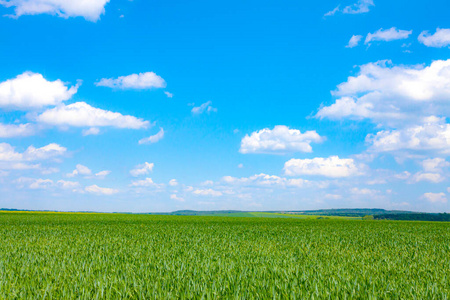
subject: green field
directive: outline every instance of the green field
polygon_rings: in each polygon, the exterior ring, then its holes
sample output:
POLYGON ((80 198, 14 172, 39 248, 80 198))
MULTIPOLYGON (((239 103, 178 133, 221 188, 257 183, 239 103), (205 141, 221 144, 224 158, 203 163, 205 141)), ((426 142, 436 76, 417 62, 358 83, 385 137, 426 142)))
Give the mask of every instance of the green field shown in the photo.
POLYGON ((253 218, 103 214, 39 213, 2 212, 0 216, 0 299, 67 299, 128 298, 138 299, 221 298, 301 298, 419 299, 448 299, 450 295, 450 224, 437 222, 366 221, 346 219, 253 218))

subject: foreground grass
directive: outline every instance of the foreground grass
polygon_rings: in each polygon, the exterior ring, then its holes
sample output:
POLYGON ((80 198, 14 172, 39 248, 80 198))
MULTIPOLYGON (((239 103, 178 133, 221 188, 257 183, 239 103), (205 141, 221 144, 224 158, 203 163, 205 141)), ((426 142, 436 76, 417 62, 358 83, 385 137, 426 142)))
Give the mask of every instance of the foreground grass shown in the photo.
POLYGON ((136 298, 141 299, 186 298, 369 298, 448 299, 450 294, 450 226, 446 223, 371 221, 330 219, 324 220, 289 218, 239 218, 93 214, 0 213, 0 299, 78 298, 85 299, 108 298, 136 298))

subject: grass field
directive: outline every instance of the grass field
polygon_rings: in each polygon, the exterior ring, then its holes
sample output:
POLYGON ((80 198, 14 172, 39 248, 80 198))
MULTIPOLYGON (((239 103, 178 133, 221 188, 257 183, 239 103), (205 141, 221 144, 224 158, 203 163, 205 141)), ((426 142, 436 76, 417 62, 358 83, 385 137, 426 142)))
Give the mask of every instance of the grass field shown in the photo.
POLYGON ((448 299, 450 295, 450 225, 446 223, 375 221, 336 219, 201 217, 109 214, 16 213, 0 213, 0 299, 36 299, 75 298, 86 299, 109 298, 163 299, 196 298, 295 298, 430 299, 448 299))

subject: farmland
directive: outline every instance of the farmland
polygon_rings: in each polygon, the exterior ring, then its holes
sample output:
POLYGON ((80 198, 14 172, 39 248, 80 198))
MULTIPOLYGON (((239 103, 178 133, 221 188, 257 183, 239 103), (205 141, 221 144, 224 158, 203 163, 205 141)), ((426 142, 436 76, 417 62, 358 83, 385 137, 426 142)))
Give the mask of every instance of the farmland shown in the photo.
POLYGON ((63 298, 95 299, 100 298, 160 299, 165 298, 366 298, 427 298, 448 299, 450 295, 450 227, 448 223, 432 222, 371 221, 339 218, 321 219, 292 217, 287 218, 179 216, 115 214, 4 212, 0 214, 0 299, 63 298))

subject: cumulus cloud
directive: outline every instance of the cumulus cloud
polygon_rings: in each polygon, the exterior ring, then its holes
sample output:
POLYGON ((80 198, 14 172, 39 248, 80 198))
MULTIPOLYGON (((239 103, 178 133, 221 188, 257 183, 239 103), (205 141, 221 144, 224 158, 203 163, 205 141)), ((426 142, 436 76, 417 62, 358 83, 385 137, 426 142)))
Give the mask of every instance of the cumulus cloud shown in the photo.
POLYGON ((291 152, 312 152, 311 142, 320 143, 325 139, 315 132, 317 131, 307 131, 302 134, 300 130, 294 129, 289 129, 289 127, 282 125, 274 126, 274 129, 265 128, 261 130, 254 132, 250 135, 246 135, 241 142, 240 152, 245 154, 248 153, 268 153, 273 154, 291 152))
POLYGON ((212 102, 210 101, 208 101, 204 103, 197 107, 193 107, 191 111, 194 115, 198 115, 203 113, 206 112, 208 113, 213 112, 217 112, 217 108, 215 108, 211 106, 212 102))
POLYGON ((83 137, 84 136, 93 135, 97 135, 101 132, 100 131, 99 129, 95 127, 92 127, 88 129, 84 129, 82 132, 83 137))
POLYGON ((161 188, 165 185, 163 184, 158 184, 154 182, 153 182, 152 178, 146 178, 142 180, 133 181, 130 185, 130 186, 135 187, 146 187, 161 188))
POLYGON ((31 145, 22 153, 16 152, 14 147, 7 143, 0 143, 0 161, 13 162, 19 162, 32 161, 45 160, 53 158, 64 155, 67 149, 57 144, 53 143, 47 145, 39 148, 35 148, 35 147, 31 145))
POLYGON ((13 110, 28 110, 41 108, 47 106, 53 106, 69 99, 76 93, 80 83, 69 88, 65 83, 58 79, 54 81, 47 81, 41 74, 30 72, 26 72, 13 79, 9 79, 0 83, 0 107, 13 110))
POLYGON ((130 171, 130 173, 133 177, 137 177, 143 175, 150 174, 148 173, 152 172, 154 165, 154 163, 150 163, 146 162, 143 164, 137 165, 135 168, 130 171))
POLYGON ((328 177, 337 178, 353 176, 362 174, 363 165, 357 165, 353 159, 342 159, 337 156, 332 156, 328 158, 321 158, 319 157, 311 159, 292 159, 286 162, 284 166, 284 170, 285 174, 289 176, 304 175, 318 175, 328 177))
POLYGON ((87 186, 85 189, 86 192, 99 195, 111 195, 115 194, 119 192, 119 190, 111 188, 108 188, 100 187, 96 185, 90 185, 92 186, 87 186))
POLYGON ((167 91, 164 91, 165 95, 169 98, 173 98, 173 94, 167 91))
POLYGON ((117 78, 104 78, 94 84, 97 86, 103 86, 112 88, 127 89, 141 89, 162 88, 166 88, 166 83, 163 78, 159 76, 153 72, 144 72, 146 73, 133 74, 125 76, 121 76, 117 78))
POLYGON ((438 48, 450 46, 450 29, 445 29, 437 28, 435 33, 433 34, 429 34, 429 31, 422 31, 418 37, 418 41, 428 47, 433 47, 438 48))
POLYGON ((422 166, 425 172, 442 172, 444 168, 446 168, 450 166, 450 163, 445 160, 446 159, 440 158, 435 158, 431 159, 426 159, 422 162, 422 166))
POLYGON ((418 172, 413 177, 413 181, 415 182, 426 181, 434 183, 438 183, 444 181, 445 179, 446 178, 442 175, 438 173, 434 173, 418 172))
POLYGON ((36 131, 35 125, 30 123, 24 124, 4 124, 0 123, 0 138, 22 137, 34 135, 36 131))
POLYGON ((185 198, 180 197, 175 194, 171 194, 170 197, 170 199, 182 202, 186 201, 183 199, 185 198))
POLYGON ((108 111, 93 107, 84 102, 78 102, 68 105, 61 105, 45 111, 36 117, 37 121, 44 124, 58 126, 91 127, 104 127, 109 126, 119 128, 140 129, 149 127, 149 122, 133 116, 120 114, 120 113, 108 111))
POLYGON ((428 192, 430 193, 424 193, 422 197, 428 201, 432 203, 443 203, 443 204, 447 203, 447 199, 445 194, 443 193, 434 193, 428 192))
POLYGON ((75 169, 70 173, 66 174, 67 177, 74 177, 78 175, 84 176, 87 178, 97 178, 102 179, 104 178, 112 172, 108 170, 105 170, 98 172, 93 175, 91 169, 90 169, 86 166, 79 164, 77 164, 75 169))
POLYGON ((395 27, 392 27, 392 28, 384 30, 382 28, 377 31, 373 33, 370 33, 367 35, 364 43, 367 44, 374 41, 390 41, 403 39, 407 39, 412 32, 412 30, 409 31, 405 30, 399 30, 395 27))
POLYGON ((394 130, 383 130, 373 135, 371 134, 366 137, 366 141, 370 146, 368 150, 372 152, 390 152, 403 150, 424 151, 431 151, 439 153, 450 153, 450 124, 446 124, 441 122, 431 122, 426 124, 417 125, 406 128, 394 130))
POLYGON ((67 174, 68 177, 73 177, 78 175, 87 176, 91 175, 92 173, 92 171, 86 166, 79 164, 77 164, 76 167, 71 173, 67 174))
POLYGON ((223 195, 224 194, 220 191, 218 191, 211 189, 196 189, 192 191, 193 194, 201 196, 205 196, 218 197, 223 195))
POLYGON ((156 134, 146 138, 141 139, 138 143, 141 144, 155 143, 162 139, 164 136, 164 129, 162 128, 160 128, 159 132, 156 134))
POLYGON ((358 14, 365 13, 369 12, 371 6, 375 6, 373 0, 360 0, 355 3, 351 5, 347 6, 340 10, 340 6, 338 6, 331 11, 327 12, 324 16, 330 16, 334 15, 339 12, 341 12, 344 14, 358 14))
POLYGON ((172 186, 177 186, 178 185, 178 181, 176 179, 172 179, 169 181, 169 185, 172 186))
POLYGON ((358 45, 362 38, 362 36, 360 35, 353 35, 350 39, 348 45, 346 47, 348 48, 352 48, 358 45))
POLYGON ((256 187, 276 187, 280 188, 289 187, 294 187, 301 188, 311 183, 307 180, 301 179, 302 178, 294 179, 289 179, 281 177, 274 175, 269 175, 262 173, 247 177, 238 178, 230 176, 224 176, 222 179, 223 182, 229 185, 249 186, 256 187))
POLYGON ((337 90, 333 91, 332 95, 339 98, 330 106, 321 107, 316 116, 317 118, 341 119, 345 118, 359 120, 367 118, 377 123, 390 126, 407 124, 411 122, 416 123, 418 119, 434 116, 448 115, 450 111, 448 103, 450 96, 450 59, 448 60, 438 60, 433 62, 428 66, 395 66, 389 61, 380 61, 360 66, 360 70, 357 76, 350 76, 347 81, 338 85, 337 90))
POLYGON ((79 189, 78 188, 80 187, 80 183, 75 181, 72 181, 58 180, 57 183, 58 186, 63 189, 70 189, 74 191, 79 189))
POLYGON ((0 0, 0 4, 6 7, 14 7, 15 17, 19 17, 23 15, 32 15, 45 14, 56 15, 64 18, 81 16, 82 17, 89 21, 96 22, 105 11, 105 6, 110 0, 91 0, 87 1, 71 0, 0 0))
POLYGON ((46 189, 54 185, 53 181, 49 179, 45 179, 37 178, 39 179, 25 177, 21 177, 13 181, 19 186, 17 187, 22 188, 26 187, 30 189, 46 189))

